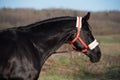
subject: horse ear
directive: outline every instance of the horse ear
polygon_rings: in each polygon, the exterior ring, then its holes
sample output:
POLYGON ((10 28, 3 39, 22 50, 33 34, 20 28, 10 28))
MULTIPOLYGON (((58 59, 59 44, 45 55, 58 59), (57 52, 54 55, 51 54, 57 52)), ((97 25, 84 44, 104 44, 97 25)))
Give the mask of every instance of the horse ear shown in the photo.
POLYGON ((89 20, 90 16, 90 12, 88 12, 87 15, 86 15, 82 18, 87 21, 89 20))

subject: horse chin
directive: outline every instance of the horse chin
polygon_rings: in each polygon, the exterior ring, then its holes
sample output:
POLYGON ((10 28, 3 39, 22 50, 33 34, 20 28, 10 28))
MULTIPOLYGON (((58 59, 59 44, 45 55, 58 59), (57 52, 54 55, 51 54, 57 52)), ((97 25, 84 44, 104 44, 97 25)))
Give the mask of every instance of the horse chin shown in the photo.
POLYGON ((87 51, 89 52, 85 53, 89 58, 92 63, 94 63, 99 62, 101 57, 101 53, 100 50, 95 51, 97 50, 93 50, 91 51, 87 51))

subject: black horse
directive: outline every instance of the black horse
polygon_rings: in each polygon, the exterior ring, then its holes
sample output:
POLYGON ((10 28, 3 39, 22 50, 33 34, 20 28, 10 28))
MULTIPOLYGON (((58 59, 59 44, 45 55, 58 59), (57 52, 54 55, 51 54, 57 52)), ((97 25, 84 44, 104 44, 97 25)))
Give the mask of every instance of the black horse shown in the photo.
POLYGON ((1 30, 0 33, 0 80, 37 80, 42 67, 47 58, 53 54, 62 44, 67 43, 73 44, 73 45, 77 51, 81 51, 89 57, 91 62, 97 62, 100 60, 101 54, 98 44, 94 46, 93 42, 94 43, 96 42, 94 37, 93 36, 89 25, 88 22, 87 22, 90 16, 90 13, 87 14, 87 15, 83 17, 81 23, 78 24, 82 24, 82 27, 80 31, 76 28, 76 21, 77 21, 76 17, 67 17, 69 16, 63 17, 59 17, 46 20, 35 23, 27 26, 15 28, 10 28, 5 30, 1 30), (80 35, 78 33, 79 36, 82 40, 88 47, 84 47, 86 46, 81 42, 79 38, 75 38, 78 32, 80 35), (92 42, 93 48, 89 47, 89 43, 90 45, 92 42))

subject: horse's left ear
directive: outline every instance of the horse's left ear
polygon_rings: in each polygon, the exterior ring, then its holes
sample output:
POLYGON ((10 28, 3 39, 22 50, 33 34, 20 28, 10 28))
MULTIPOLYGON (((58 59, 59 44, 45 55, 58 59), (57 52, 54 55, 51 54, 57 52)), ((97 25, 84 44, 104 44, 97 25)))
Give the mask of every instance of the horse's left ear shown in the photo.
POLYGON ((87 21, 89 20, 90 16, 90 12, 88 12, 87 15, 86 15, 82 18, 87 21))

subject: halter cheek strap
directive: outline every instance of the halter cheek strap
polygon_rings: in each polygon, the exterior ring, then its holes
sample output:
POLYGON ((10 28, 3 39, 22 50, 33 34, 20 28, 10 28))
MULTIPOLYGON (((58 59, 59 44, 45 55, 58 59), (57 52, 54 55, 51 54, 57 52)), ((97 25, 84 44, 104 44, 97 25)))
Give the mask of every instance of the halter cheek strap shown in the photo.
MULTIPOLYGON (((82 27, 82 17, 78 17, 77 15, 76 27, 81 29, 82 27)), ((79 29, 78 28, 78 30, 79 30, 79 29)))
POLYGON ((79 51, 77 49, 73 47, 73 43, 78 40, 80 41, 80 42, 84 47, 84 49, 79 52, 84 52, 82 53, 87 52, 88 49, 92 50, 98 46, 99 44, 96 39, 88 45, 86 44, 80 36, 80 31, 82 27, 82 17, 77 17, 76 26, 78 29, 77 28, 77 33, 76 37, 72 40, 70 44, 71 44, 71 46, 74 50, 79 51))

